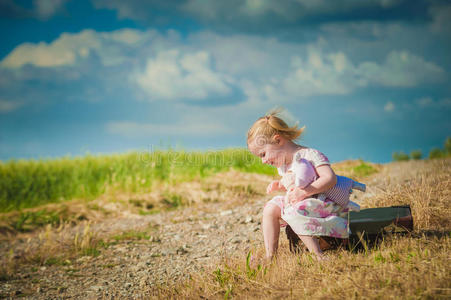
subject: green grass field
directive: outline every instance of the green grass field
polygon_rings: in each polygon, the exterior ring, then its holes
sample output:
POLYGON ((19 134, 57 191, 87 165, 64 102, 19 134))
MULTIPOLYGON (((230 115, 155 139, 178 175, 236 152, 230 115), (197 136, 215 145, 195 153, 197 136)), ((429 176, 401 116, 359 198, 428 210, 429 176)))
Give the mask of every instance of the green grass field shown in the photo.
MULTIPOLYGON (((122 192, 141 193, 151 191, 154 186, 165 182, 172 184, 204 178, 216 173, 233 169, 244 172, 272 175, 277 173, 275 168, 261 163, 260 159, 254 156, 247 149, 228 149, 219 151, 199 152, 173 151, 156 151, 151 153, 139 152, 133 152, 126 154, 95 156, 89 155, 82 157, 66 157, 49 160, 14 160, 6 162, 0 162, 0 212, 6 212, 34 207, 44 204, 74 199, 78 198, 88 200, 92 199, 107 192, 122 192)), ((350 176, 365 176, 375 172, 375 168, 369 164, 361 161, 356 165, 349 166, 345 164, 345 168, 339 168, 340 174, 350 176)))
POLYGON ((0 162, 0 212, 4 212, 33 207, 48 203, 80 198, 90 200, 108 191, 118 191, 138 193, 150 191, 157 184, 164 182, 172 184, 204 177, 233 168, 240 171, 274 175, 277 171, 272 167, 261 164, 260 160, 245 149, 227 149, 221 151, 199 152, 171 151, 157 151, 150 153, 133 152, 126 154, 103 156, 66 157, 52 160, 23 160, 0 162))

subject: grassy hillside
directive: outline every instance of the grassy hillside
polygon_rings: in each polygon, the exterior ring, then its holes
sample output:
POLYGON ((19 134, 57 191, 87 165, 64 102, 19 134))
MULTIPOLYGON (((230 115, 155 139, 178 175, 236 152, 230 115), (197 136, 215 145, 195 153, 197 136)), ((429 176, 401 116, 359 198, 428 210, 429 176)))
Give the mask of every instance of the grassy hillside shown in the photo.
POLYGON ((47 203, 56 202, 77 198, 92 199, 108 191, 142 193, 151 191, 154 186, 162 182, 173 184, 198 178, 203 178, 215 173, 228 170, 232 168, 244 172, 253 172, 263 174, 275 174, 275 169, 261 164, 260 160, 244 149, 230 149, 221 151, 201 152, 167 151, 159 151, 151 153, 132 153, 119 155, 101 156, 90 156, 49 160, 24 160, 4 162, 0 162, 0 212, 33 207, 47 203))
MULTIPOLYGON (((4 162, 0 162, 0 212, 6 212, 26 208, 35 207, 46 203, 59 202, 76 198, 89 200, 108 192, 144 193, 149 192, 158 185, 164 182, 172 185, 183 182, 204 178, 216 173, 234 169, 238 171, 272 175, 277 173, 275 168, 262 164, 259 158, 255 157, 247 149, 228 149, 228 150, 204 152, 160 151, 150 153, 141 153, 135 152, 121 155, 99 156, 70 157, 50 160, 23 160, 4 162)), ((374 166, 367 163, 354 161, 339 163, 334 166, 339 174, 354 177, 365 176, 378 171, 374 166)))
MULTIPOLYGON (((76 223, 82 220, 96 220, 122 209, 117 208, 112 211, 104 208, 105 202, 120 202, 124 209, 133 211, 142 215, 157 213, 164 210, 169 210, 195 203, 214 201, 237 194, 254 195, 257 191, 249 183, 230 187, 220 183, 213 186, 205 181, 213 175, 232 170, 252 174, 275 175, 277 172, 275 168, 262 164, 259 159, 252 155, 245 149, 230 149, 216 152, 186 152, 164 151, 152 153, 132 153, 120 155, 100 156, 90 156, 37 161, 33 160, 12 161, 0 164, 0 232, 21 232, 32 231, 48 224, 57 225, 67 222, 76 223), (200 183, 202 192, 191 192, 189 185, 195 182, 200 183)), ((332 165, 337 173, 359 179, 377 172, 381 166, 360 161, 345 161, 332 165)))

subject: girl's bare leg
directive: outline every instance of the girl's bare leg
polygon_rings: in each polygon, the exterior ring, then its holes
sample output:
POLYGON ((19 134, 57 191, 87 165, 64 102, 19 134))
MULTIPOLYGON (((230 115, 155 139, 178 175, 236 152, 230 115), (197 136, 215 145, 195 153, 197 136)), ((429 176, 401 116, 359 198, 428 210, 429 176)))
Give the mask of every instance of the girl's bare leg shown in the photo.
POLYGON ((263 211, 262 224, 262 228, 267 259, 271 259, 276 254, 278 247, 279 236, 280 230, 280 225, 279 220, 281 216, 281 212, 280 208, 276 205, 269 202, 265 207, 263 211))
POLYGON ((319 242, 317 238, 312 236, 300 235, 299 236, 300 238, 306 246, 310 252, 315 254, 316 255, 318 260, 323 260, 324 258, 323 253, 319 245, 319 242))

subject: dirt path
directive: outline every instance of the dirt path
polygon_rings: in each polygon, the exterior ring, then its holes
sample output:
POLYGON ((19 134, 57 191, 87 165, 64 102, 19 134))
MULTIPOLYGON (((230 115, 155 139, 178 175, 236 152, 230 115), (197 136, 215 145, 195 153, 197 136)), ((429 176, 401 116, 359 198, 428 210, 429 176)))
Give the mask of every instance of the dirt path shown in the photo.
MULTIPOLYGON (((44 244, 46 239, 58 239, 55 244, 71 244, 78 233, 80 241, 86 229, 94 238, 104 240, 108 246, 104 248, 100 247, 100 256, 82 256, 76 259, 41 265, 34 263, 22 265, 13 277, 6 281, 0 281, 0 297, 23 297, 37 299, 118 297, 130 299, 139 297, 141 288, 162 284, 175 283, 188 277, 190 273, 199 271, 207 264, 218 262, 221 257, 241 254, 245 256, 250 249, 261 245, 260 220, 261 209, 266 198, 251 192, 248 201, 239 207, 233 203, 237 201, 244 203, 243 199, 233 199, 229 202, 201 203, 180 209, 144 216, 128 211, 121 212, 121 216, 92 222, 85 222, 65 228, 19 235, 12 239, 1 241, 0 250, 3 256, 13 253, 15 258, 19 258, 31 247, 38 248, 44 244)), ((245 187, 250 186, 255 189, 260 189, 270 181, 271 177, 233 174, 227 174, 213 180, 223 181, 232 175, 239 182, 246 182, 245 187)), ((239 192, 235 196, 242 197, 239 192)))
MULTIPOLYGON (((84 299, 111 297, 132 299, 142 297, 141 291, 145 287, 170 284, 188 278, 189 274, 202 270, 203 266, 216 263, 223 257, 234 255, 242 255, 244 260, 248 250, 259 248, 263 245, 260 227, 261 212, 264 204, 271 197, 256 194, 238 206, 225 202, 201 204, 153 215, 144 216, 129 213, 117 218, 91 223, 89 229, 96 237, 105 239, 110 242, 108 247, 100 249, 100 256, 82 256, 75 260, 41 266, 34 264, 24 264, 11 280, 0 281, 0 297, 23 297, 35 299, 44 299, 69 298, 84 299), (133 232, 135 236, 127 238, 120 233, 133 232), (115 239, 110 237, 115 234, 120 236, 115 239)), ((391 164, 383 166, 382 170, 364 181, 368 186, 368 193, 357 193, 353 194, 353 200, 362 204, 367 199, 373 197, 385 189, 387 185, 407 180, 415 175, 414 169, 422 166, 420 161, 407 172, 403 164, 391 164)), ((69 240, 73 240, 76 233, 81 234, 86 227, 87 223, 82 223, 77 226, 69 228, 64 236, 69 240)), ((271 177, 259 176, 248 181, 259 190, 270 181, 271 177)), ((26 245, 23 241, 15 241, 15 252, 20 253, 20 244, 26 245)), ((38 241, 40 237, 36 235, 30 238, 38 241)))
MULTIPOLYGON (((123 240, 102 250, 98 257, 84 256, 65 266, 56 265, 40 267, 35 271, 25 268, 17 274, 17 278, 3 285, 3 293, 16 294, 26 294, 38 299, 45 299, 62 297, 87 298, 112 295, 110 291, 114 290, 114 295, 133 299, 143 287, 172 282, 185 278, 191 273, 200 270, 203 265, 212 263, 224 255, 241 253, 245 256, 250 247, 259 245, 261 241, 258 217, 261 205, 257 203, 235 210, 223 210, 219 204, 205 207, 206 212, 195 209, 189 209, 132 219, 117 219, 113 221, 116 228, 121 227, 126 231, 133 230, 146 232, 149 238, 137 240, 123 240)), ((103 236, 109 230, 102 229, 112 225, 110 221, 92 226, 92 230, 103 236)))

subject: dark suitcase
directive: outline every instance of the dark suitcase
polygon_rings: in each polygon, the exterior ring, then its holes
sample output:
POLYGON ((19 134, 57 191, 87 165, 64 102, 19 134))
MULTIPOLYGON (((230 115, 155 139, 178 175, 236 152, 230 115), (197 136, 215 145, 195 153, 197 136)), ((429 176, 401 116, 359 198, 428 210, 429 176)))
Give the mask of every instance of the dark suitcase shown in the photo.
MULTIPOLYGON (((329 237, 320 237, 320 246, 322 250, 326 250, 336 248, 342 246, 352 246, 353 250, 358 245, 376 243, 384 234, 391 233, 405 233, 413 230, 413 221, 410 206, 393 206, 387 207, 363 209, 359 212, 350 212, 348 215, 348 223, 351 233, 349 239, 341 239, 329 237)), ((290 226, 286 226, 286 232, 290 247, 290 252, 298 252, 302 246, 299 238, 290 226)))

